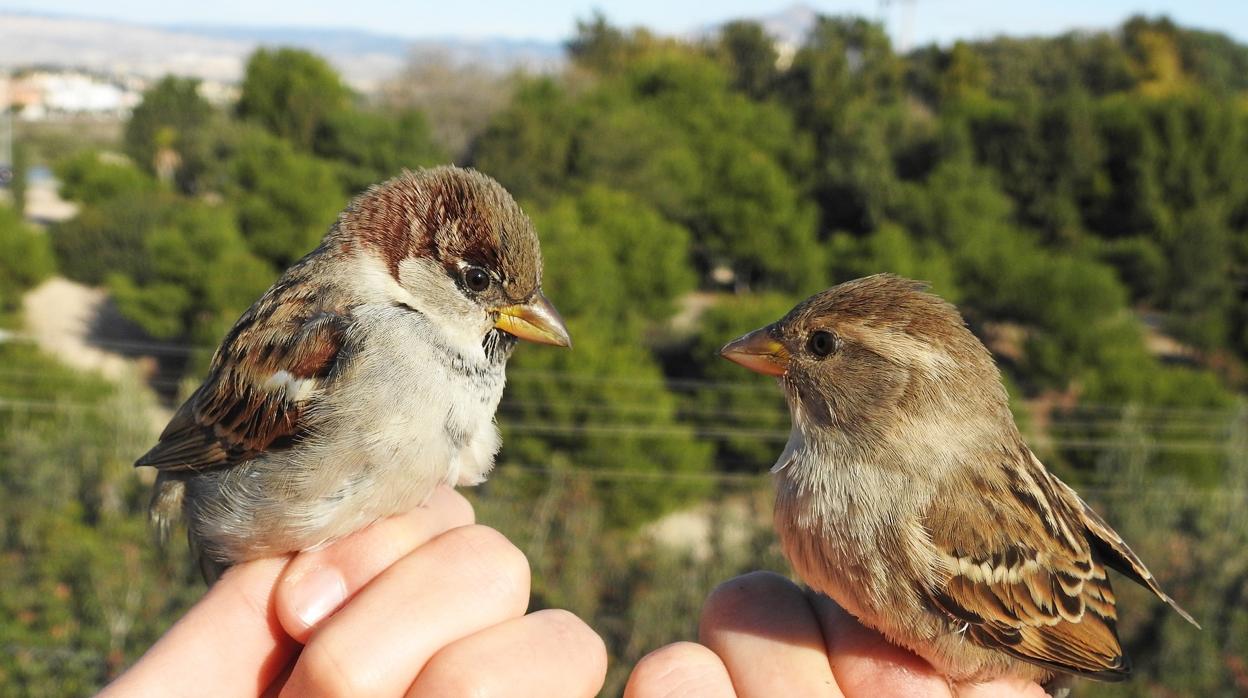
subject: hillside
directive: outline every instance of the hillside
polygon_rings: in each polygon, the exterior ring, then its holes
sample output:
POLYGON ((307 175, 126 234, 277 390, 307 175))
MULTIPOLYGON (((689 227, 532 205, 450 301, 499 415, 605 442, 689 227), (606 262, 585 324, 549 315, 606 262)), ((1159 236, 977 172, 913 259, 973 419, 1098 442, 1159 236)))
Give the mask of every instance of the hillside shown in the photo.
POLYGON ((184 26, 162 27, 93 19, 0 12, 0 70, 35 66, 80 67, 105 74, 151 78, 174 74, 233 84, 241 78, 247 56, 259 46, 293 46, 316 51, 329 59, 351 85, 366 92, 396 74, 412 52, 431 52, 449 57, 453 61, 477 64, 501 72, 518 69, 544 73, 561 65, 562 47, 556 43, 514 40, 410 39, 350 30, 215 26, 184 26))

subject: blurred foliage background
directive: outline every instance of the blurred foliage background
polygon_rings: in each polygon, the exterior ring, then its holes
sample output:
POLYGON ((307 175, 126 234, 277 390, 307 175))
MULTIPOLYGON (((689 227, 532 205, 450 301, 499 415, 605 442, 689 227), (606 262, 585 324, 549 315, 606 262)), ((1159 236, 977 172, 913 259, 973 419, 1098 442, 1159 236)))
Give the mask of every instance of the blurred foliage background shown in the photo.
POLYGON ((1079 684, 1076 696, 1248 695, 1248 416, 1243 397, 1248 356, 1248 46, 1160 19, 1133 18, 1111 32, 972 42, 897 53, 879 24, 822 16, 797 52, 782 56, 756 23, 730 23, 715 37, 695 44, 613 26, 599 15, 579 24, 560 74, 496 77, 421 56, 373 99, 353 93, 323 58, 295 49, 262 49, 251 57, 237 102, 225 109, 202 99, 193 80, 169 77, 153 84, 119 133, 32 133, 23 159, 52 167, 79 214, 42 232, 24 223, 17 203, 0 212, 0 493, 0 685, 18 695, 89 693, 132 662, 203 590, 181 545, 154 548, 144 518, 150 474, 131 470, 172 406, 192 388, 224 331, 286 265, 312 248, 350 196, 402 169, 450 161, 477 167, 505 184, 530 212, 542 236, 548 294, 562 310, 578 343, 572 353, 519 348, 498 418, 506 439, 495 477, 472 493, 480 518, 515 539, 533 562, 535 605, 567 606, 605 635, 613 660, 606 695, 618 694, 632 662, 661 643, 695 636, 699 604, 716 583, 748 569, 787 569, 771 534, 769 468, 787 436, 788 416, 776 386, 718 360, 716 349, 730 337, 775 319, 803 296, 855 276, 887 270, 924 279, 959 305, 1003 366, 1023 430, 1049 466, 1087 495, 1205 627, 1199 632, 1122 579, 1123 635, 1137 668, 1137 680, 1121 685, 1079 684), (107 290, 116 313, 138 336, 102 347, 145 358, 111 379, 70 369, 23 340, 22 294, 54 274, 107 290))

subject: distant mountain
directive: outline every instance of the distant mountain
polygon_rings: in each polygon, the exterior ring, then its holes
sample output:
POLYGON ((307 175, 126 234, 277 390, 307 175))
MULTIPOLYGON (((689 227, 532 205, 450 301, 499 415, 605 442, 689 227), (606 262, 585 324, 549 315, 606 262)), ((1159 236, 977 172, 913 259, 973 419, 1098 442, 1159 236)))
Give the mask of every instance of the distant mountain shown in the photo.
MULTIPOLYGON (((740 18, 761 24, 766 33, 780 44, 792 46, 798 46, 805 42, 806 37, 815 24, 819 13, 811 6, 799 3, 775 13, 753 17, 740 18)), ((714 37, 726 22, 720 22, 695 29, 689 34, 689 38, 699 40, 714 37)))
POLYGON ((767 33, 783 44, 798 46, 804 43, 809 33, 817 21, 818 13, 815 9, 807 5, 797 4, 777 13, 756 18, 753 20, 761 24, 767 33))
POLYGON ((120 75, 151 77, 172 73, 228 82, 238 78, 249 47, 238 42, 187 35, 158 28, 101 20, 0 12, 0 69, 34 66, 70 67, 120 75))
POLYGON ((247 56, 259 46, 293 46, 313 50, 325 56, 354 87, 368 91, 397 72, 412 52, 440 53, 456 62, 473 63, 501 71, 523 69, 540 73, 561 67, 564 53, 560 43, 504 39, 481 39, 436 38, 413 40, 356 30, 188 25, 161 27, 105 20, 0 11, 0 70, 34 66, 75 67, 104 73, 152 78, 170 73, 227 83, 239 81, 247 56))
POLYGON ((546 72, 563 64, 563 46, 560 42, 504 38, 468 39, 453 37, 438 37, 411 39, 361 30, 290 27, 256 27, 221 25, 174 25, 166 28, 172 31, 214 39, 243 42, 250 45, 289 46, 309 49, 330 57, 370 56, 388 56, 403 60, 414 52, 440 52, 459 62, 471 62, 502 71, 522 68, 537 72, 546 72))
MULTIPOLYGON (((469 63, 500 71, 521 69, 531 72, 549 72, 559 69, 565 61, 563 45, 554 41, 441 37, 411 39, 353 29, 208 25, 155 26, 109 20, 0 10, 0 70, 34 66, 81 68, 107 74, 153 78, 170 73, 226 83, 240 80, 247 56, 259 46, 292 46, 312 50, 326 57, 355 88, 368 91, 398 72, 411 55, 437 53, 456 63, 469 63)), ((815 22, 816 10, 800 3, 778 13, 754 18, 781 44, 798 46, 815 22)), ((697 40, 715 35, 722 23, 690 31, 685 37, 697 40)))
POLYGON ((362 30, 295 27, 258 27, 250 26, 181 24, 163 26, 164 30, 212 39, 240 42, 256 45, 279 45, 309 48, 319 48, 327 53, 346 54, 389 54, 403 56, 412 40, 394 36, 382 35, 362 30))

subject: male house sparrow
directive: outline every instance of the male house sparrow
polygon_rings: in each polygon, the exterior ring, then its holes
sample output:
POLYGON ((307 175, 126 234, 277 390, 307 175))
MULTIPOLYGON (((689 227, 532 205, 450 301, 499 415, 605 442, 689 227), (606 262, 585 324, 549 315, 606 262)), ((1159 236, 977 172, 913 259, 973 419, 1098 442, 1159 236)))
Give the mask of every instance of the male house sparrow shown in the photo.
POLYGON ((774 518, 782 548, 800 578, 895 643, 918 653, 953 682, 979 682, 1007 675, 1042 681, 1059 672, 1119 681, 1130 671, 1116 633, 1116 600, 1106 573, 1106 565, 1151 590, 1193 624, 1116 532, 1069 487, 1048 472, 1019 436, 996 365, 982 343, 967 329, 959 311, 915 282, 885 274, 847 282, 805 300, 779 321, 727 344, 721 355, 752 370, 779 377, 794 423, 786 448, 773 468, 778 491, 774 518))
POLYGON ((500 184, 473 170, 442 167, 401 175, 360 195, 350 204, 316 249, 293 265, 240 318, 215 352, 207 379, 178 410, 155 446, 135 464, 159 469, 150 513, 163 534, 180 515, 186 518, 190 542, 208 579, 232 564, 259 557, 313 548, 424 502, 439 483, 471 485, 483 481, 501 442, 493 418, 504 387, 504 368, 518 338, 569 347, 570 338, 557 312, 542 294, 539 242, 530 221, 500 184))

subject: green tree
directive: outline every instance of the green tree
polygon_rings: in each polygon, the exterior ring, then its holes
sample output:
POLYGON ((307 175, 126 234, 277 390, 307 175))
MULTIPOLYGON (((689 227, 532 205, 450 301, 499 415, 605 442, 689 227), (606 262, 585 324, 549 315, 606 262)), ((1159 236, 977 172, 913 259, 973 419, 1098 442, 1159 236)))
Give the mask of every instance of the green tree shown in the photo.
POLYGON ((548 208, 534 210, 533 217, 542 241, 546 287, 559 296, 559 308, 568 315, 612 318, 613 335, 623 342, 647 325, 665 321, 674 312, 678 298, 695 287, 696 278, 688 262, 689 233, 666 219, 633 196, 594 184, 578 195, 561 198, 548 208))
POLYGON ((120 156, 87 150, 57 164, 56 173, 61 184, 59 192, 64 198, 87 205, 98 205, 117 198, 127 197, 136 198, 154 192, 157 188, 157 182, 131 162, 120 156))
POLYGON ((154 337, 164 339, 187 337, 208 343, 220 338, 204 332, 205 328, 217 329, 223 322, 231 322, 267 288, 274 278, 273 270, 248 252, 231 211, 224 206, 180 205, 170 218, 147 232, 143 240, 142 255, 145 264, 133 275, 113 274, 108 280, 119 310, 154 337))
POLYGON ((395 113, 354 110, 344 110, 328 116, 314 150, 319 157, 338 163, 345 190, 351 193, 357 193, 374 184, 395 176, 402 170, 434 165, 445 158, 432 141, 428 123, 419 111, 407 110, 395 113))
POLYGON ((724 68, 699 51, 663 44, 637 47, 636 58, 594 88, 575 97, 549 79, 521 89, 512 108, 500 114, 476 145, 473 165, 494 175, 521 196, 547 202, 568 188, 597 183, 628 192, 692 233, 691 252, 695 262, 704 273, 722 266, 734 272, 740 286, 797 288, 817 276, 821 261, 816 236, 816 210, 804 200, 799 178, 806 162, 802 140, 785 111, 776 104, 755 102, 732 90, 724 68))
POLYGON ((4 323, 6 316, 20 307, 21 293, 51 275, 55 269, 55 261, 47 235, 28 226, 15 209, 0 205, 0 324, 4 323))
POLYGON ((145 193, 136 191, 126 195, 110 198, 97 204, 84 206, 75 217, 51 227, 50 236, 60 270, 69 278, 86 284, 101 285, 111 273, 133 277, 142 273, 147 263, 144 253, 144 239, 150 231, 172 219, 182 202, 169 192, 145 193))
POLYGON ((254 128, 243 127, 230 139, 223 161, 224 193, 237 212, 238 225, 251 251, 277 268, 283 268, 312 250, 335 220, 345 201, 336 171, 330 163, 298 151, 288 142, 254 128))
POLYGON ((799 123, 821 137, 817 144, 821 148, 825 146, 824 139, 834 136, 837 129, 855 114, 855 107, 864 104, 884 104, 900 99, 904 63, 892 50, 890 42, 882 26, 861 19, 820 16, 805 44, 798 50, 786 80, 787 99, 798 117, 799 123))
POLYGON ((1025 226, 1039 230, 1055 245, 1068 245, 1078 242, 1085 233, 1083 204, 1106 191, 1108 184, 1101 171, 1103 149, 1094 117, 1094 106, 1085 92, 1074 90, 1042 103, 1030 100, 1008 105, 998 102, 982 102, 977 106, 965 105, 964 110, 977 161, 999 173, 999 183, 1016 203, 1016 218, 1025 226))
POLYGON ((1133 304, 1154 305, 1163 300, 1162 293, 1167 281, 1166 277, 1169 263, 1157 242, 1146 236, 1131 237, 1099 240, 1098 258, 1116 269, 1122 281, 1129 289, 1133 304))
POLYGON ((14 210, 20 215, 24 215, 25 211, 29 180, 29 147, 23 142, 19 142, 12 145, 13 160, 12 167, 12 178, 9 184, 9 190, 14 210))
POLYGON ((1240 660, 1248 651, 1248 617, 1244 603, 1248 598, 1248 550, 1245 489, 1248 467, 1242 448, 1248 441, 1248 426, 1242 409, 1231 411, 1225 448, 1213 450, 1219 472, 1220 487, 1196 488, 1168 474, 1159 461, 1164 455, 1163 440, 1155 433, 1156 415, 1146 409, 1128 410, 1109 432, 1109 437, 1125 445, 1100 454, 1095 472, 1099 482, 1113 481, 1113 487, 1092 487, 1090 500, 1158 576, 1161 585, 1206 627, 1199 631, 1168 610, 1146 590, 1119 578, 1114 580, 1123 610, 1119 631, 1136 670, 1130 682, 1119 687, 1088 682, 1085 693, 1094 696, 1189 694, 1193 695, 1236 695, 1242 691, 1242 664, 1240 660))
POLYGON ((0 393, 5 399, 0 408, 0 488, 7 502, 0 514, 0 582, 8 591, 0 597, 0 634, 9 649, 0 658, 0 673, 7 691, 20 695, 88 694, 96 691, 145 651, 201 592, 182 548, 166 554, 153 545, 146 523, 147 485, 134 475, 132 460, 154 437, 151 428, 152 395, 128 377, 119 388, 100 378, 74 372, 23 344, 0 344, 0 393))
POLYGON ((581 67, 604 74, 608 74, 631 61, 638 53, 638 42, 636 36, 612 26, 601 12, 595 11, 590 20, 576 20, 576 32, 573 38, 567 42, 567 52, 574 63, 581 67))
POLYGON ((779 57, 775 47, 775 42, 758 22, 744 21, 732 21, 722 26, 716 41, 711 47, 711 52, 727 65, 732 81, 733 87, 754 99, 764 99, 771 95, 779 78, 779 71, 777 64, 779 57))
POLYGON ((786 314, 800 298, 788 295, 755 293, 719 296, 698 318, 696 334, 688 346, 688 355, 683 359, 692 377, 699 381, 682 392, 682 411, 688 421, 698 426, 715 447, 716 470, 746 473, 763 473, 774 464, 785 443, 791 424, 782 391, 773 379, 750 372, 723 359, 718 350, 730 340, 778 320, 786 314))
POLYGON ((216 114, 214 108, 199 94, 199 79, 166 76, 145 91, 141 102, 134 110, 126 126, 124 138, 127 155, 147 172, 159 178, 176 184, 182 191, 190 193, 198 191, 201 177, 211 157, 211 125, 216 114))
POLYGON ((167 191, 147 192, 135 190, 84 206, 76 217, 54 227, 50 238, 62 271, 72 279, 92 285, 107 284, 122 315, 133 321, 153 337, 164 339, 190 339, 202 344, 215 343, 227 327, 267 287, 275 275, 274 269, 253 253, 238 228, 238 215, 231 206, 192 201, 167 191))
POLYGON ((577 347, 569 352, 519 350, 508 366, 508 392, 498 418, 507 445, 502 457, 508 462, 544 468, 580 468, 615 474, 623 472, 641 476, 663 474, 666 485, 640 490, 615 477, 595 483, 606 521, 613 527, 633 528, 706 492, 709 481, 684 477, 706 472, 710 465, 710 446, 697 438, 693 429, 677 422, 678 401, 665 387, 660 366, 643 346, 617 338, 613 331, 614 317, 568 315, 567 322, 577 347))
MULTIPOLYGON (((544 289, 567 318, 576 346, 571 352, 518 351, 509 367, 509 387, 500 418, 508 446, 503 457, 522 464, 647 473, 699 473, 709 466, 709 449, 698 441, 691 429, 676 422, 678 401, 665 387, 661 370, 652 353, 635 339, 671 315, 675 299, 693 286, 694 277, 686 262, 688 233, 628 195, 593 185, 579 195, 565 197, 533 214, 542 239, 545 272, 544 289)), ((640 490, 613 479, 596 483, 595 490, 602 499, 604 516, 611 526, 636 526, 702 492, 705 484, 692 479, 672 487, 640 490)))
POLYGON ((784 103, 790 108, 799 127, 813 136, 815 157, 814 193, 823 214, 822 226, 826 230, 845 230, 861 233, 877 227, 883 220, 883 211, 898 191, 889 146, 906 127, 907 113, 902 109, 903 63, 893 52, 882 26, 859 19, 819 17, 806 44, 799 49, 779 88, 784 103))
POLYGON ((958 41, 948 52, 939 81, 939 96, 942 101, 970 99, 985 96, 988 79, 987 67, 978 52, 966 42, 958 41))
POLYGON ((930 240, 917 240, 902 227, 894 223, 887 223, 864 237, 855 237, 845 233, 838 233, 829 240, 828 251, 832 279, 845 280, 887 271, 910 278, 928 282, 934 291, 951 302, 957 303, 961 300, 954 263, 948 252, 930 240))
POLYGON ((1110 239, 1129 234, 1151 241, 1168 261, 1159 289, 1151 296, 1175 316, 1170 327, 1185 339, 1207 350, 1227 344, 1236 308, 1234 265, 1237 257, 1234 242, 1244 229, 1244 220, 1236 214, 1248 205, 1248 158, 1244 154, 1248 136, 1243 117, 1205 94, 1197 93, 1189 96, 1156 100, 1121 97, 1108 100, 1097 115, 1107 147, 1103 178, 1105 183, 1087 203, 1088 219, 1096 233, 1110 239))
POLYGON ((292 48, 262 49, 254 52, 248 60, 237 108, 238 116, 257 123, 278 137, 288 140, 298 148, 307 151, 313 149, 329 122, 350 107, 351 93, 326 60, 308 51, 292 48))
POLYGON ((574 152, 573 139, 581 119, 573 99, 559 82, 548 76, 524 81, 517 89, 512 102, 492 119, 471 147, 470 161, 473 166, 494 177, 520 199, 548 201, 558 195, 572 177, 571 165, 574 152))
POLYGON ((1231 241, 1233 234, 1215 205, 1204 204, 1182 215, 1178 222, 1180 241, 1175 247, 1170 262, 1170 293, 1165 296, 1166 305, 1174 314, 1168 327, 1181 337, 1207 351, 1226 346, 1229 340, 1235 296, 1232 275, 1231 241))

